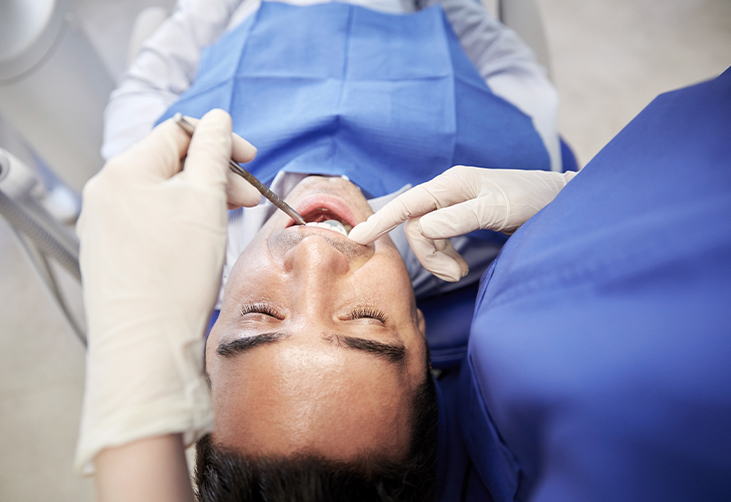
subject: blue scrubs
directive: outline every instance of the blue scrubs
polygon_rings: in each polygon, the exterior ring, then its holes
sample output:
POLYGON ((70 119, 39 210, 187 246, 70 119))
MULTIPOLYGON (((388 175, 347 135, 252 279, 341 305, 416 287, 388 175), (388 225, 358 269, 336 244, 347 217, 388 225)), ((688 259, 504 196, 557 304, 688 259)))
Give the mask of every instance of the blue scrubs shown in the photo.
MULTIPOLYGON (((467 356, 458 380, 457 410, 445 418, 467 453, 461 481, 456 474, 447 480, 447 500, 463 500, 600 501, 650 501, 731 500, 731 69, 712 81, 660 96, 608 144, 546 209, 533 218, 510 239, 482 280, 467 356)), ((446 453, 457 447, 441 446, 446 453)))

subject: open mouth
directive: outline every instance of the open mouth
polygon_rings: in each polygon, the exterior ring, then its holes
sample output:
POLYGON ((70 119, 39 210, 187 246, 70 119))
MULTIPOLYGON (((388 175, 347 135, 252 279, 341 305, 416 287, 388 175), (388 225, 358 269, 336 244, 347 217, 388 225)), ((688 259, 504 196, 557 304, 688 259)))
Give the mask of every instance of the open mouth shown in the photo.
POLYGON ((347 236, 353 227, 343 218, 328 208, 320 207, 309 211, 308 213, 302 215, 308 226, 314 226, 334 231, 340 233, 345 236, 347 236))
MULTIPOLYGON (((296 209, 304 219, 308 227, 317 227, 337 232, 345 236, 347 236, 357 222, 353 213, 348 204, 340 198, 327 194, 316 194, 296 204, 296 209)), ((295 223, 291 221, 287 226, 291 226, 295 223)))

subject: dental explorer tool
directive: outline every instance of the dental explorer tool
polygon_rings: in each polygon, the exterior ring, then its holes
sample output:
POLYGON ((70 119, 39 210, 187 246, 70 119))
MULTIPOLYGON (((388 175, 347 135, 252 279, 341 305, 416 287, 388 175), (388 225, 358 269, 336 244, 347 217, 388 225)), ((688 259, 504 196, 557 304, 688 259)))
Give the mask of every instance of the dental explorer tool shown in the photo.
MULTIPOLYGON (((267 199, 273 204, 293 219, 296 224, 301 225, 307 225, 302 216, 249 172, 243 168, 236 162, 232 159, 229 159, 229 169, 243 178, 252 185, 267 199)), ((176 113, 173 118, 176 123, 190 136, 192 137, 195 127, 183 117, 181 113, 176 113)))

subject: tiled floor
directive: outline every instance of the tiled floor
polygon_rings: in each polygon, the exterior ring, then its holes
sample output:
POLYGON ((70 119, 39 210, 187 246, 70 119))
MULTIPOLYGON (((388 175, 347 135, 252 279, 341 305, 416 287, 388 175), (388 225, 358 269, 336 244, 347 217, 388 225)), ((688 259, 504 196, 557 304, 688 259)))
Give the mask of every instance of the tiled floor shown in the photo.
MULTIPOLYGON (((584 164, 658 93, 718 75, 731 63, 731 2, 724 0, 539 0, 545 20, 553 64, 553 73, 562 101, 560 129, 584 164)), ((94 499, 92 482, 78 478, 71 469, 83 384, 83 352, 55 306, 49 301, 20 253, 4 220, 0 224, 0 501, 28 501, 45 500, 81 502, 94 499)), ((134 14, 147 5, 170 5, 172 0, 70 0, 113 74, 119 75, 124 66, 126 47, 134 14)), ((79 293, 70 280, 65 280, 78 311, 79 293)))

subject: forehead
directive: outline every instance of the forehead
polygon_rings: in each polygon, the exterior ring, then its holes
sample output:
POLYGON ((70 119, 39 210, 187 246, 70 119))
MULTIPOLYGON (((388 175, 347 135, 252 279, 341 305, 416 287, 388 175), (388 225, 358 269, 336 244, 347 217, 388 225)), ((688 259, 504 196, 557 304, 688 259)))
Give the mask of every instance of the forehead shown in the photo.
POLYGON ((240 371, 221 372, 213 385, 216 440, 245 452, 289 454, 295 451, 314 450, 336 458, 347 458, 355 455, 361 450, 378 446, 387 451, 402 451, 407 443, 411 386, 404 372, 385 362, 380 362, 311 340, 293 338, 278 345, 259 347, 234 363, 240 371))

